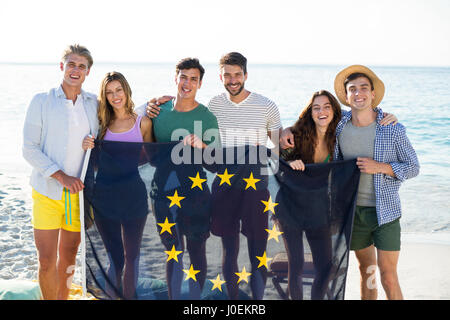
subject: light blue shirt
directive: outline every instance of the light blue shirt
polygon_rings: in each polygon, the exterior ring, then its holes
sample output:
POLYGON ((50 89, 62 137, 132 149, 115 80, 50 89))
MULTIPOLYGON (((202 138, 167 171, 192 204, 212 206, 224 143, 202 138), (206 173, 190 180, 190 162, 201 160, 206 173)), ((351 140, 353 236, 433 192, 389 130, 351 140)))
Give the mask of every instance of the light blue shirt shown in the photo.
MULTIPOLYGON (((380 173, 374 174, 374 184, 375 192, 377 217, 379 226, 393 221, 401 217, 401 206, 399 194, 399 189, 401 184, 404 180, 412 178, 418 175, 420 166, 416 153, 407 136, 405 127, 399 123, 395 125, 382 126, 379 123, 383 116, 383 111, 379 108, 375 108, 377 113, 374 152, 373 160, 390 164, 395 175, 395 177, 380 173)), ((352 112, 345 112, 336 129, 336 141, 334 155, 334 160, 343 160, 343 156, 341 150, 338 138, 347 122, 351 121, 352 112)))
MULTIPOLYGON (((25 120, 23 132, 23 157, 33 168, 30 180, 31 186, 38 192, 54 200, 61 200, 63 191, 63 187, 56 179, 49 177, 59 170, 63 170, 65 161, 67 148, 81 148, 82 140, 78 146, 68 146, 68 126, 69 116, 67 108, 65 104, 66 100, 65 94, 60 85, 58 88, 53 88, 49 92, 36 94, 33 98, 28 108, 25 120)), ((83 100, 83 105, 89 122, 90 134, 97 136, 98 126, 97 108, 98 104, 96 95, 81 90, 81 97, 83 100)))

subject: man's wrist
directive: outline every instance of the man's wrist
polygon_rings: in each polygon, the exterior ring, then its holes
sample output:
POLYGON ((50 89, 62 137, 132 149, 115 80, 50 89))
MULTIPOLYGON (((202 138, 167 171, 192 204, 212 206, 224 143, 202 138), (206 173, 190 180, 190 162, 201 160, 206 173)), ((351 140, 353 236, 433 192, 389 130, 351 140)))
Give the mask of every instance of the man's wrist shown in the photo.
POLYGON ((55 179, 59 182, 61 182, 63 178, 64 174, 65 175, 63 171, 61 170, 59 170, 57 171, 50 176, 55 179))
POLYGON ((393 177, 395 176, 391 165, 389 163, 385 163, 379 162, 377 168, 378 166, 378 173, 380 173, 388 175, 393 177))

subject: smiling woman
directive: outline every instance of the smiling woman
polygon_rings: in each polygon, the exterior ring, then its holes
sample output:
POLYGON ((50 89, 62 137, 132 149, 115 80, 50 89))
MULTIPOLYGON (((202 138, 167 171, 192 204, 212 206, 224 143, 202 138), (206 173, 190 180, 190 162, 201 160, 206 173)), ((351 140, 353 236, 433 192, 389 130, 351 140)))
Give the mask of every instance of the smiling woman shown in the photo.
POLYGON ((341 109, 337 100, 332 94, 322 89, 314 94, 294 125, 292 129, 295 141, 295 147, 290 154, 286 155, 286 160, 295 161, 300 159, 305 163, 310 163, 323 162, 329 155, 333 153, 335 140, 335 131, 337 124, 341 118, 341 109))
MULTIPOLYGON (((314 93, 309 102, 292 128, 294 136, 295 147, 287 153, 282 153, 282 157, 287 160, 292 169, 305 171, 305 164, 329 162, 334 149, 336 127, 341 118, 341 110, 339 102, 332 94, 324 90, 314 93)), ((303 299, 303 287, 297 279, 302 276, 304 261, 303 233, 304 231, 308 240, 313 258, 316 276, 313 282, 311 294, 311 299, 323 299, 327 284, 321 281, 329 269, 328 261, 331 261, 331 232, 329 227, 301 227, 298 212, 291 212, 285 209, 278 212, 277 219, 285 241, 285 245, 288 256, 288 285, 292 299, 303 299)), ((279 193, 275 202, 279 202, 279 193)))

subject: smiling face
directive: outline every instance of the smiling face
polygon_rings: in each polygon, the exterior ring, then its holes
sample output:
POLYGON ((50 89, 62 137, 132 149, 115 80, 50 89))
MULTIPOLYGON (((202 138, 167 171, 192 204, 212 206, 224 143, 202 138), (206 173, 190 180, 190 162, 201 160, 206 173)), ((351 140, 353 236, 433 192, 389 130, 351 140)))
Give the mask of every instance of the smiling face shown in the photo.
POLYGON ((245 83, 247 79, 247 75, 240 66, 236 65, 231 65, 225 64, 221 69, 220 79, 223 83, 225 88, 231 96, 237 96, 243 91, 245 83))
POLYGON ((60 63, 60 68, 64 73, 63 80, 64 84, 70 86, 74 87, 81 88, 86 76, 89 75, 89 70, 90 72, 88 61, 85 57, 75 54, 70 54, 65 61, 60 63))
POLYGON ((195 99, 196 93, 198 89, 200 89, 202 82, 200 79, 200 71, 196 68, 192 68, 190 69, 184 69, 180 70, 175 79, 178 91, 178 96, 183 99, 195 99))
POLYGON ((317 127, 327 128, 333 119, 334 115, 333 108, 328 97, 324 95, 321 95, 314 98, 311 109, 311 116, 314 122, 317 127))
POLYGON ((111 106, 115 109, 120 109, 125 107, 127 102, 127 96, 124 89, 121 84, 118 80, 113 80, 106 85, 106 89, 105 92, 107 100, 111 106))
POLYGON ((359 77, 350 81, 346 85, 346 100, 350 107, 355 110, 359 110, 372 109, 373 101, 375 97, 375 91, 371 87, 370 81, 365 77, 359 77))

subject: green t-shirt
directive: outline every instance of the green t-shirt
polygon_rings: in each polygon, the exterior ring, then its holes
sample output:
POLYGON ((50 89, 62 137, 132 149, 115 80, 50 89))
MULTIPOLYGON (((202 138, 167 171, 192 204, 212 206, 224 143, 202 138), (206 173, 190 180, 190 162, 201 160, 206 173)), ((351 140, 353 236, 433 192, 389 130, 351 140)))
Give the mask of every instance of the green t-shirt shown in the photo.
POLYGON ((160 106, 160 112, 158 116, 152 119, 154 134, 157 142, 168 142, 181 140, 186 136, 193 133, 200 137, 207 146, 213 142, 219 146, 220 142, 217 119, 203 104, 199 104, 195 109, 187 112, 180 112, 174 109, 172 101, 169 101, 160 106), (218 141, 215 141, 216 137, 218 141))

